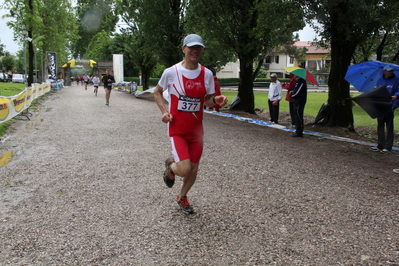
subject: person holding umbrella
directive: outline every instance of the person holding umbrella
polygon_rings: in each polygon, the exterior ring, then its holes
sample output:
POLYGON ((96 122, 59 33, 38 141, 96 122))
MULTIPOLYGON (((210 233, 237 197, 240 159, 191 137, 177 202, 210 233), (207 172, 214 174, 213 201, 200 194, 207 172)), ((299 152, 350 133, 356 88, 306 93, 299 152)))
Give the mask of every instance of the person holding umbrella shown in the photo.
POLYGON ((399 79, 394 73, 394 69, 390 65, 386 65, 383 69, 383 74, 381 78, 377 82, 377 86, 385 85, 388 91, 392 97, 393 104, 392 105, 392 111, 388 112, 383 116, 377 118, 377 136, 378 134, 377 146, 370 147, 370 150, 375 151, 379 151, 382 153, 389 153, 392 149, 394 138, 394 111, 399 105, 399 99, 398 101, 399 93, 399 79))
MULTIPOLYGON (((294 121, 296 126, 296 132, 291 137, 303 137, 304 123, 303 118, 303 114, 305 106, 307 99, 307 80, 318 87, 318 83, 316 79, 310 72, 303 68, 297 67, 284 67, 283 69, 291 73, 296 81, 294 88, 290 93, 293 102, 295 117, 294 121)), ((294 80, 289 83, 294 83, 294 80)))
POLYGON ((296 130, 294 134, 292 134, 292 137, 303 137, 304 123, 303 118, 305 105, 307 100, 307 85, 306 81, 302 78, 294 74, 294 79, 295 77, 296 81, 294 89, 290 92, 294 105, 295 118, 296 130))

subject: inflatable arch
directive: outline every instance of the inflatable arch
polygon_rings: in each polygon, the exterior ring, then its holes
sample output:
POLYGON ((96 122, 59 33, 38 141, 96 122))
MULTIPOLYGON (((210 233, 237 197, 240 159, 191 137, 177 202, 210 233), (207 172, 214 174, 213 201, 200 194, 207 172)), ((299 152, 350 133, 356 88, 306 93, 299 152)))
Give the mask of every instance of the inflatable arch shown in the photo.
POLYGON ((76 65, 87 65, 93 68, 94 68, 97 63, 93 60, 80 60, 72 59, 62 66, 63 68, 68 67, 72 67, 76 65))
POLYGON ((64 79, 64 83, 67 87, 71 85, 71 67, 75 66, 76 65, 82 65, 89 66, 93 68, 93 74, 102 75, 100 74, 105 73, 106 69, 113 69, 113 62, 111 61, 105 60, 101 60, 97 62, 93 60, 85 60, 74 59, 70 60, 62 66, 59 70, 61 73, 61 78, 64 79))

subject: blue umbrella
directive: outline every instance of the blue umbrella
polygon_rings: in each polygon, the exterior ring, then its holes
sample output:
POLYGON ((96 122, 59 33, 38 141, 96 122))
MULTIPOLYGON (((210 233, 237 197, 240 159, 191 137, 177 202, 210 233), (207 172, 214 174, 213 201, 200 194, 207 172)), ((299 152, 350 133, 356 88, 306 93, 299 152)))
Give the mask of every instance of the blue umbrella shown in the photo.
POLYGON ((373 60, 375 61, 370 61, 361 63, 354 65, 349 66, 346 74, 345 79, 354 86, 357 90, 361 92, 365 92, 375 87, 378 80, 382 77, 383 73, 383 68, 388 65, 392 67, 394 70, 399 72, 399 66, 395 64, 388 63, 384 63, 377 60, 373 60))

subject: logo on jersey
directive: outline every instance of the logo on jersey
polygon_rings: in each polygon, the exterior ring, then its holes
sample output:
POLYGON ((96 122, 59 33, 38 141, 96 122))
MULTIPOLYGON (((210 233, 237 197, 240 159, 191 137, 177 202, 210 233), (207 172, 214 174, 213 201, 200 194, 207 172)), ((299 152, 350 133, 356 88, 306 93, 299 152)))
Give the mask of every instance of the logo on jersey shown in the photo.
POLYGON ((202 86, 202 83, 197 81, 189 80, 187 80, 185 86, 185 88, 189 90, 197 88, 195 89, 199 90, 202 86))
POLYGON ((188 90, 194 89, 195 84, 194 83, 192 80, 187 80, 185 86, 188 90))

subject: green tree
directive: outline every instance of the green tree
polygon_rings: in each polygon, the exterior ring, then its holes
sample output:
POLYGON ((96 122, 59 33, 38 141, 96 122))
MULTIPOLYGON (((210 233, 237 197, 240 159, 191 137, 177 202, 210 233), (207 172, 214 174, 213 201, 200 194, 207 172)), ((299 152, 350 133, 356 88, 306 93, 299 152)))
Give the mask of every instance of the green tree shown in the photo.
POLYGON ((227 50, 233 51, 235 56, 239 59, 240 69, 240 75, 238 93, 240 99, 240 103, 236 108, 253 114, 255 109, 254 104, 253 81, 257 75, 252 66, 257 65, 256 69, 260 68, 260 65, 268 54, 276 48, 287 42, 292 42, 293 37, 291 33, 303 28, 305 24, 302 20, 302 10, 298 4, 288 0, 235 0, 229 1, 217 0, 198 0, 191 3, 187 21, 199 32, 208 38, 219 43, 219 51, 227 50))
POLYGON ((24 72, 24 63, 23 54, 24 54, 23 50, 19 50, 18 52, 17 50, 15 64, 14 70, 17 72, 22 73, 24 72))
POLYGON ((132 1, 120 0, 117 3, 118 11, 124 21, 128 26, 123 32, 130 45, 124 50, 132 59, 134 63, 140 69, 144 90, 148 89, 150 77, 158 62, 162 62, 168 65, 172 65, 181 60, 182 56, 178 47, 181 41, 182 31, 182 20, 185 8, 186 1, 178 1, 174 0, 170 1, 162 0, 136 0, 132 1))
POLYGON ((399 32, 393 31, 389 32, 385 32, 379 31, 371 36, 363 43, 359 44, 354 54, 352 59, 352 63, 355 64, 371 60, 374 56, 379 61, 395 63, 398 60, 399 52, 397 44, 399 40, 399 32))
POLYGON ((145 40, 142 35, 136 35, 132 46, 132 52, 134 53, 135 57, 135 61, 136 63, 139 67, 141 71, 143 86, 143 90, 147 90, 149 87, 149 81, 152 73, 156 65, 157 65, 158 59, 153 53, 152 49, 149 47, 145 45, 145 40))
POLYGON ((2 69, 6 71, 13 71, 15 66, 15 60, 14 56, 13 56, 8 52, 7 51, 3 57, 2 57, 1 61, 2 69))
MULTIPOLYGON (((212 38, 207 38, 206 32, 202 33, 198 32, 203 38, 206 46, 202 57, 200 63, 212 71, 214 75, 222 69, 227 63, 232 62, 236 62, 237 58, 231 49, 220 49, 219 41, 215 40, 210 39, 212 38)), ((186 29, 187 32, 197 32, 194 30, 186 29)))
MULTIPOLYGON (((140 67, 144 82, 146 88, 147 80, 154 72, 154 66, 159 65, 170 66, 182 60, 182 50, 181 52, 182 40, 186 34, 194 32, 195 28, 188 26, 186 16, 189 1, 172 0, 136 0, 132 1, 122 0, 117 1, 118 12, 123 20, 128 26, 125 33, 131 37, 131 48, 124 51, 134 55, 133 59, 136 65, 140 67)), ((230 51, 218 49, 219 42, 210 40, 206 42, 206 51, 201 61, 201 63, 215 72, 228 62, 236 60, 230 51)))
POLYGON ((13 28, 15 39, 25 43, 27 47, 26 51, 28 63, 28 86, 33 82, 33 77, 35 53, 40 51, 44 54, 45 51, 57 52, 59 57, 58 63, 68 56, 68 45, 75 36, 74 32, 76 28, 75 25, 76 20, 74 18, 69 0, 5 0, 5 8, 9 9, 10 13, 4 16, 14 19, 7 24, 13 28))
POLYGON ((385 8, 385 3, 377 0, 352 0, 354 1, 341 0, 333 1, 325 0, 303 1, 307 12, 306 17, 313 26, 321 38, 322 42, 331 49, 331 66, 328 84, 329 88, 329 96, 328 103, 331 111, 331 115, 327 125, 345 127, 354 130, 354 125, 352 109, 352 103, 350 99, 349 88, 349 84, 344 78, 351 61, 356 50, 360 44, 364 44, 373 33, 380 28, 383 22, 380 18, 385 8))
POLYGON ((377 60, 391 62, 397 62, 399 58, 399 50, 398 46, 399 38, 399 17, 392 10, 399 10, 399 1, 393 0, 385 0, 382 5, 378 5, 380 12, 380 18, 381 24, 377 31, 373 34, 380 37, 380 41, 376 50, 377 60))
POLYGON ((118 11, 122 18, 127 24, 133 35, 137 36, 144 41, 143 45, 153 50, 152 53, 156 54, 160 63, 170 66, 182 60, 182 53, 180 48, 184 34, 185 15, 188 2, 187 0, 117 0, 118 11))
POLYGON ((56 52, 58 60, 59 66, 67 62, 71 52, 71 43, 77 39, 77 30, 78 26, 74 11, 74 9, 69 0, 41 0, 42 4, 39 9, 40 18, 42 22, 38 29, 38 33, 33 42, 38 50, 44 52, 56 52))
POLYGON ((109 53, 107 49, 107 44, 111 42, 111 39, 109 35, 104 31, 100 31, 92 38, 87 48, 87 51, 84 57, 88 59, 91 59, 96 61, 101 60, 112 60, 111 55, 112 57, 112 53, 109 53))
MULTIPOLYGON (((34 53, 33 40, 34 32, 40 25, 42 23, 39 14, 39 8, 42 2, 33 0, 4 0, 5 8, 8 8, 11 13, 4 16, 14 18, 14 20, 6 23, 14 30, 14 37, 24 43, 24 49, 27 42, 28 46, 27 51, 28 55, 28 86, 30 86, 33 81, 33 63, 34 53)), ((22 53, 25 55, 25 51, 22 53)))
POLYGON ((5 50, 5 45, 0 43, 0 56, 6 55, 5 54, 6 51, 5 50))
POLYGON ((112 58, 112 53, 123 54, 124 68, 124 72, 125 76, 131 77, 135 76, 139 76, 139 70, 135 62, 136 57, 135 57, 132 38, 130 34, 125 34, 122 29, 122 34, 114 34, 114 38, 111 39, 111 42, 106 45, 109 54, 112 58))
POLYGON ((379 19, 382 23, 379 28, 375 30, 373 34, 364 42, 359 45, 353 57, 353 63, 357 64, 356 63, 370 60, 372 56, 376 56, 376 59, 381 61, 388 62, 392 62, 397 63, 399 58, 399 50, 398 46, 399 38, 399 17, 392 14, 392 10, 399 10, 399 2, 397 1, 387 0, 389 1, 384 1, 384 5, 379 7, 381 10, 379 19))
POLYGON ((77 7, 76 7, 78 26, 78 39, 74 40, 72 46, 72 53, 74 58, 84 58, 87 54, 89 45, 92 40, 98 33, 102 32, 110 36, 111 36, 115 29, 116 24, 118 21, 118 17, 115 12, 115 5, 113 0, 77 0, 77 7))
POLYGON ((378 45, 380 37, 378 36, 373 35, 365 41, 357 46, 355 52, 352 57, 351 63, 356 64, 363 62, 369 61, 375 54, 376 48, 378 45))
POLYGON ((163 72, 167 67, 163 65, 159 64, 157 64, 153 71, 152 76, 154 78, 161 78, 163 72))

